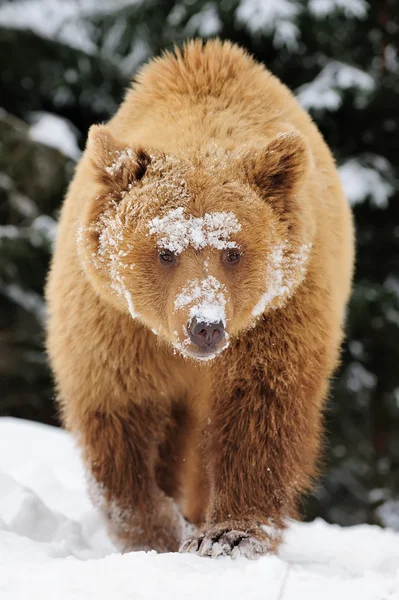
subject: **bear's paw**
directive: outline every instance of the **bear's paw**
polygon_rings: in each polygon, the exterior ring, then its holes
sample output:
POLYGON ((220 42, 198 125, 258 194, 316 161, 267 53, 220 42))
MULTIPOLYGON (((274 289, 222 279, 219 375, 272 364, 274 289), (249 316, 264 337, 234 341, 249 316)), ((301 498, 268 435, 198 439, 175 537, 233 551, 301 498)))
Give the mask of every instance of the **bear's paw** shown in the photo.
POLYGON ((261 527, 253 527, 249 529, 242 530, 238 529, 229 529, 224 526, 214 526, 208 529, 205 529, 197 534, 185 540, 180 547, 179 552, 186 553, 196 554, 203 557, 217 558, 223 556, 229 556, 232 558, 237 558, 243 556, 249 559, 255 559, 261 556, 274 551, 274 547, 273 540, 265 533, 261 527))

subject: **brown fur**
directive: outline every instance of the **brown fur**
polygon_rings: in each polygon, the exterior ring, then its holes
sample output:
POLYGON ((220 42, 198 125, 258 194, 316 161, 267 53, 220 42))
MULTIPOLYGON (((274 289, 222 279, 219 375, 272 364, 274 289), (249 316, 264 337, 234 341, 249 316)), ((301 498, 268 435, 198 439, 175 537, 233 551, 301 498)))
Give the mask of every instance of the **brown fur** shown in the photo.
POLYGON ((179 511, 202 528, 182 548, 205 555, 234 554, 235 546, 249 557, 277 547, 279 536, 261 528, 264 523, 282 529, 288 516, 297 515, 299 497, 310 488, 320 445, 322 411, 331 376, 338 362, 345 306, 351 287, 353 256, 352 220, 330 152, 314 124, 283 84, 236 46, 216 41, 191 43, 173 55, 168 53, 145 67, 117 113, 106 126, 94 126, 63 207, 56 250, 47 286, 49 313, 48 350, 54 370, 64 424, 76 433, 110 528, 125 549, 154 548, 160 551, 176 550, 185 534, 179 511), (233 211, 243 227, 234 237, 243 255, 238 267, 225 267, 216 248, 186 248, 171 269, 160 266, 156 241, 148 232, 148 220, 181 206, 195 218, 213 211, 233 211), (175 298, 187 282, 212 275, 226 289, 226 316, 231 345, 213 360, 202 364, 174 353, 188 319, 187 307, 175 308, 175 298), (252 311, 266 290, 265 269, 279 243, 290 266, 289 294, 271 297, 262 314, 254 319, 252 311), (103 239, 105 230, 115 234, 115 227, 124 230, 115 250, 103 239), (297 266, 301 248, 311 248, 304 271, 297 266), (126 299, 127 289, 139 317, 132 319, 126 299))

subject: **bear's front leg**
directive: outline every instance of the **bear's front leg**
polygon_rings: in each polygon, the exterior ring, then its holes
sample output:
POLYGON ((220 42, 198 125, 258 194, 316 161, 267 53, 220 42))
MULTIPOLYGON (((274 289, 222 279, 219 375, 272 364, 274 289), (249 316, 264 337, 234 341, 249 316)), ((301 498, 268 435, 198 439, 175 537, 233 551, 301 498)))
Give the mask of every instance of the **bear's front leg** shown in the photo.
POLYGON ((84 459, 91 473, 90 489, 93 499, 107 519, 111 536, 115 539, 122 551, 143 550, 155 550, 159 552, 176 551, 184 535, 184 520, 173 499, 160 490, 155 481, 155 471, 159 444, 162 440, 165 426, 165 415, 153 406, 142 405, 131 405, 123 410, 106 412, 95 411, 86 413, 79 421, 80 442, 84 451, 84 459))
POLYGON ((258 369, 254 371, 252 377, 236 379, 236 383, 222 382, 217 386, 222 390, 231 390, 227 395, 217 394, 213 402, 205 459, 208 463, 211 492, 205 523, 198 534, 185 541, 179 550, 210 557, 243 555, 249 558, 276 551, 287 519, 296 515, 299 496, 309 487, 319 444, 321 400, 324 396, 326 387, 325 380, 311 372, 298 378, 294 368, 290 373, 283 364, 280 370, 268 377, 258 369))

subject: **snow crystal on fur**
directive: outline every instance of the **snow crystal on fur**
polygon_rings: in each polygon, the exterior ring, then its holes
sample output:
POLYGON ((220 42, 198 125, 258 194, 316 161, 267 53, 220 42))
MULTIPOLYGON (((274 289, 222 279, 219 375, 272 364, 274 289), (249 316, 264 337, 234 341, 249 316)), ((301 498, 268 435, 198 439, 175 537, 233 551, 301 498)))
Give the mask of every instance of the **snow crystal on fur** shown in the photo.
MULTIPOLYGON (((133 319, 134 319, 140 316, 139 315, 135 310, 133 301, 132 296, 130 292, 124 288, 123 293, 127 302, 130 314, 133 319)), ((153 333, 157 335, 157 331, 154 329, 152 329, 153 333)))
POLYGON ((233 212, 215 212, 207 213, 202 217, 185 216, 183 207, 167 211, 166 216, 153 218, 148 225, 149 235, 157 235, 157 241, 158 247, 180 254, 189 244, 197 250, 210 246, 218 250, 237 247, 235 241, 228 241, 231 235, 240 231, 241 226, 233 212))
POLYGON ((127 269, 133 269, 134 265, 125 263, 122 259, 128 254, 122 247, 126 247, 131 248, 130 244, 125 244, 125 228, 121 215, 116 211, 109 210, 101 215, 97 223, 87 227, 80 227, 77 232, 77 243, 79 252, 83 255, 83 267, 84 261, 85 250, 84 246, 85 232, 94 232, 98 233, 98 248, 97 252, 92 254, 90 258, 93 265, 100 270, 106 268, 109 273, 111 281, 110 286, 113 292, 125 298, 132 318, 137 318, 139 315, 135 310, 131 293, 126 288, 124 271, 127 269))
POLYGON ((189 313, 190 319, 197 318, 197 320, 208 325, 215 323, 222 322, 225 327, 226 323, 226 312, 225 314, 226 299, 225 294, 227 289, 214 276, 209 276, 202 280, 197 279, 190 282, 177 296, 174 303, 175 311, 192 304, 189 313))
MULTIPOLYGON (((207 325, 222 322, 225 327, 227 319, 225 310, 226 304, 226 288, 214 276, 209 276, 201 280, 197 279, 189 282, 175 298, 174 306, 176 311, 191 305, 189 312, 189 322, 194 318, 207 325)), ((218 348, 217 352, 205 356, 195 355, 188 351, 191 344, 190 338, 186 338, 183 342, 175 342, 174 346, 185 357, 189 356, 197 360, 206 361, 212 360, 217 354, 228 346, 229 342, 229 336, 225 332, 225 342, 223 347, 218 348)))
POLYGON ((261 316, 267 307, 276 308, 282 306, 283 302, 289 297, 295 289, 302 281, 306 274, 306 264, 311 250, 312 244, 302 244, 297 252, 290 253, 286 253, 288 243, 284 242, 276 246, 271 254, 266 276, 266 290, 252 311, 252 315, 255 317, 261 316))
MULTIPOLYGON (((135 513, 134 507, 122 507, 114 498, 110 500, 107 498, 108 494, 105 485, 101 482, 97 481, 90 471, 86 471, 86 476, 90 498, 100 512, 110 524, 114 531, 122 532, 132 538, 137 538, 136 550, 150 550, 146 543, 141 546, 139 542, 143 529, 139 514, 135 513)), ((166 508, 170 508, 172 512, 171 517, 175 522, 180 539, 196 532, 196 528, 186 521, 182 515, 179 508, 172 498, 168 498, 166 508)), ((147 513, 151 514, 150 506, 147 513)), ((125 550, 122 546, 120 550, 125 550)))
POLYGON ((123 166, 125 162, 129 159, 134 159, 135 157, 132 149, 128 147, 120 151, 116 150, 111 154, 115 154, 115 158, 113 162, 110 166, 105 167, 106 172, 111 176, 115 176, 118 172, 123 166))

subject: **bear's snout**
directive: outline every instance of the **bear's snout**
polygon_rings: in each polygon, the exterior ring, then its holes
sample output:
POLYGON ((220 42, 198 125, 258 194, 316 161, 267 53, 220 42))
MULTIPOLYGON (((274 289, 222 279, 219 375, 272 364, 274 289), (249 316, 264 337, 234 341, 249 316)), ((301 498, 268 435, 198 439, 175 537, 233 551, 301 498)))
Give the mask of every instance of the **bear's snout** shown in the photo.
POLYGON ((219 344, 225 337, 225 330, 222 321, 215 323, 209 323, 199 320, 195 317, 188 323, 187 328, 191 341, 199 348, 203 351, 214 351, 219 344))

